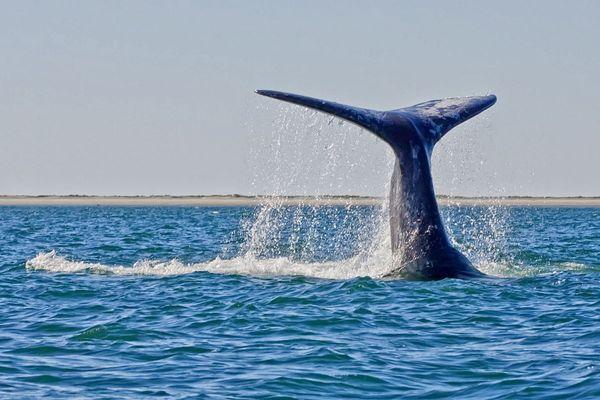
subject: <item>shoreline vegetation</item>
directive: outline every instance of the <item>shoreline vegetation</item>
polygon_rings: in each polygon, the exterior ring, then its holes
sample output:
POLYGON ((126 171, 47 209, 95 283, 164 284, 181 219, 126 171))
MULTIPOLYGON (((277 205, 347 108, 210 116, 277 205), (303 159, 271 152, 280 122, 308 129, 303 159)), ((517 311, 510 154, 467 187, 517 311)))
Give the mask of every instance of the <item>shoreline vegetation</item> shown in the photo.
MULTIPOLYGON (((377 197, 346 195, 292 196, 240 195, 187 195, 181 196, 159 195, 137 196, 106 196, 84 195, 0 195, 0 206, 17 206, 21 205, 40 206, 193 206, 213 207, 234 206, 259 206, 264 204, 321 206, 330 205, 348 206, 369 205, 379 205, 383 202, 383 198, 377 197)), ((585 207, 600 207, 600 197, 540 197, 518 196, 494 197, 466 197, 441 195, 437 197, 440 205, 479 205, 512 206, 585 207)))

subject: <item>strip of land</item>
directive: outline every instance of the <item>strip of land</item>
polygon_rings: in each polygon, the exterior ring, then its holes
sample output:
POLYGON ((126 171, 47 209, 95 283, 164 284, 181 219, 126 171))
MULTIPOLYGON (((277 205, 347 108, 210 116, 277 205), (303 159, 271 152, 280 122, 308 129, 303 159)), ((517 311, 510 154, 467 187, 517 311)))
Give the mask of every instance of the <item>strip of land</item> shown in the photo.
MULTIPOLYGON (((352 206, 361 205, 381 205, 384 199, 379 197, 347 196, 268 196, 218 195, 194 196, 96 196, 74 195, 63 196, 57 195, 29 196, 22 196, 0 195, 0 206, 149 206, 195 206, 212 207, 235 206, 259 206, 264 204, 321 206, 330 205, 352 206)), ((498 206, 595 207, 600 207, 600 197, 519 197, 515 196, 503 197, 458 197, 440 196, 437 201, 442 205, 475 205, 498 206)))

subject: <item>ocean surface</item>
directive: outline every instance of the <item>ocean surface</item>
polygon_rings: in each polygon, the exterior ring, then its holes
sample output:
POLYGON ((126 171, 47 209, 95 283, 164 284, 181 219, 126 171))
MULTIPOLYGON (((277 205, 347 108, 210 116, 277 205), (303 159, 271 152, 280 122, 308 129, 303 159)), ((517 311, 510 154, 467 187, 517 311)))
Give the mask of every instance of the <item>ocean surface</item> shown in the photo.
POLYGON ((484 271, 497 278, 463 281, 414 282, 379 278, 390 268, 386 213, 378 207, 271 207, 259 208, 145 207, 0 207, 0 398, 255 398, 554 399, 600 399, 600 208, 443 207, 451 239, 484 271))

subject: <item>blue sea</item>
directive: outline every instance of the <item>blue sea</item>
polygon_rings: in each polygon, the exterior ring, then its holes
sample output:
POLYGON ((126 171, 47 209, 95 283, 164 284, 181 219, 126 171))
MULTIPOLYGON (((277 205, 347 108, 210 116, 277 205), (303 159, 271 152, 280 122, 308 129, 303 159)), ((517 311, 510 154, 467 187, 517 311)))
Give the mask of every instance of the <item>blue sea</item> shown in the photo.
POLYGON ((452 240, 492 279, 421 282, 380 279, 389 267, 389 239, 385 210, 373 206, 271 207, 110 207, 106 206, 0 207, 0 398, 163 398, 322 399, 328 398, 479 399, 600 399, 600 208, 501 207, 489 206, 463 207, 449 206, 442 209, 452 240))

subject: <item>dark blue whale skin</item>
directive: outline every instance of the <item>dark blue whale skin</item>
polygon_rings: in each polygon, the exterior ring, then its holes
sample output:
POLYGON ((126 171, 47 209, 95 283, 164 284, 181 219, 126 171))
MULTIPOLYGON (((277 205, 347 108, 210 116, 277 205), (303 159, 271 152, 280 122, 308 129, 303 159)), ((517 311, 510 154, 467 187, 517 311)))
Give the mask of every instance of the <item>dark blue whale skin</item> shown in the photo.
POLYGON ((400 278, 418 280, 437 280, 447 278, 478 278, 487 276, 474 267, 470 261, 450 243, 439 210, 434 191, 431 173, 431 157, 434 146, 450 129, 482 112, 497 102, 494 95, 434 100, 408 107, 389 111, 378 111, 354 107, 309 97, 270 90, 256 90, 258 94, 318 110, 338 117, 367 129, 390 145, 396 156, 390 191, 390 226, 394 268, 384 278, 400 278))

